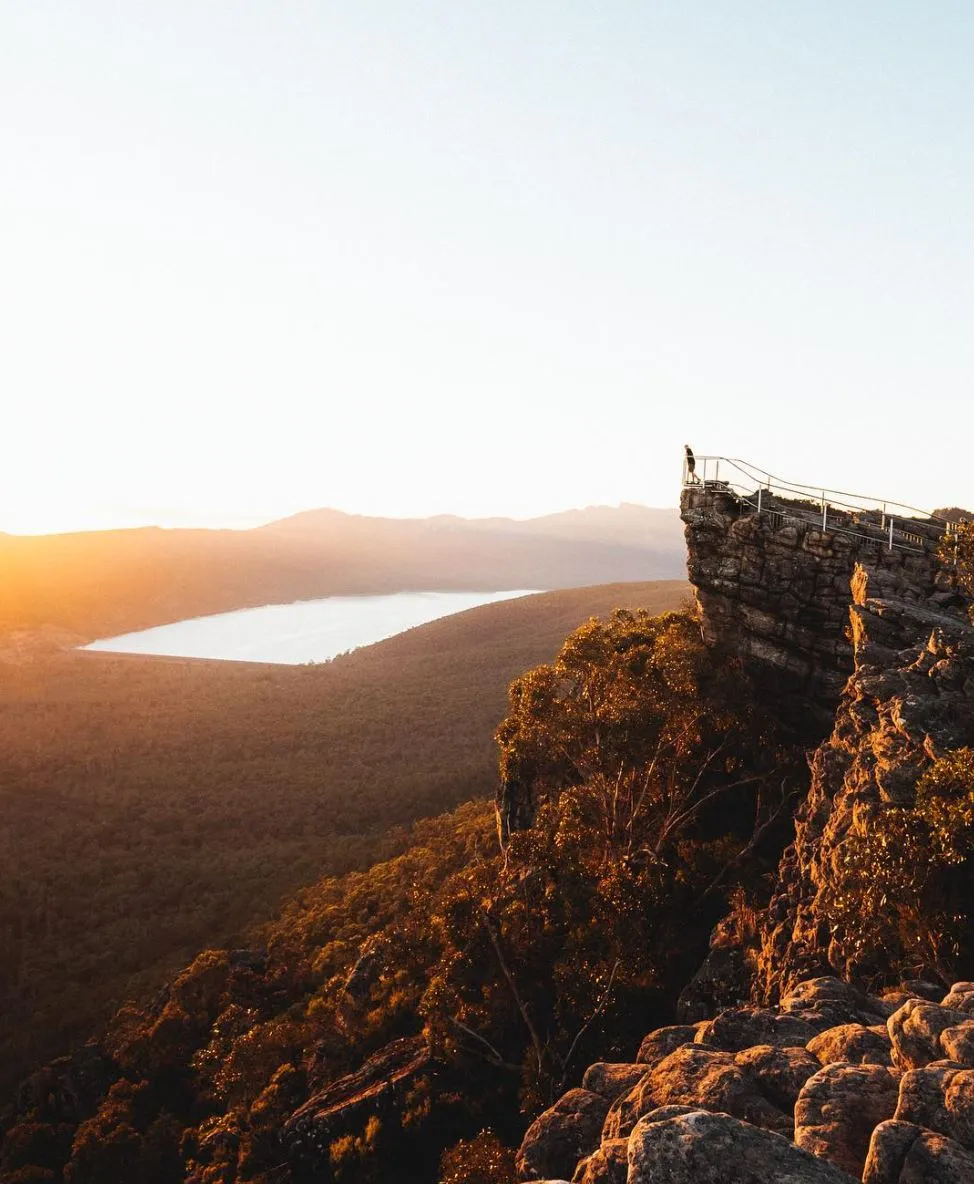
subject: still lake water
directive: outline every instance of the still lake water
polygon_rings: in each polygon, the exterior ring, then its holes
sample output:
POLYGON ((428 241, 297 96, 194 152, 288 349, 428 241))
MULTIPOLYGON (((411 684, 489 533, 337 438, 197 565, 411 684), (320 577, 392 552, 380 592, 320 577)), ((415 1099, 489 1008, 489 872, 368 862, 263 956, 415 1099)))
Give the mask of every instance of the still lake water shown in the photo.
POLYGON ((532 594, 533 589, 492 592, 413 592, 384 595, 339 597, 272 605, 197 618, 96 641, 82 648, 99 651, 288 664, 324 661, 346 651, 380 641, 416 626, 478 606, 532 594))

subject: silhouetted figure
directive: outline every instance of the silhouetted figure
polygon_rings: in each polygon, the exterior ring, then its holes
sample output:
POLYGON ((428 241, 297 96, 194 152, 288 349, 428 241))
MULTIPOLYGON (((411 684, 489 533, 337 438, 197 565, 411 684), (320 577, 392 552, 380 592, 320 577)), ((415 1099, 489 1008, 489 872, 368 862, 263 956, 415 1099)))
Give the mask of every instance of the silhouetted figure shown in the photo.
POLYGON ((695 457, 689 445, 685 443, 685 457, 687 472, 690 482, 696 482, 695 469, 695 457))

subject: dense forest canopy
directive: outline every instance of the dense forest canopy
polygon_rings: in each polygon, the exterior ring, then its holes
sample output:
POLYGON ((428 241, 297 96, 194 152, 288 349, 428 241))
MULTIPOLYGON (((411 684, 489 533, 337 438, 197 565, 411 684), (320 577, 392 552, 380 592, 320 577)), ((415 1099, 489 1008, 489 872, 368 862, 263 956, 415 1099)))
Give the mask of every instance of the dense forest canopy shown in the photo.
POLYGON ((780 796, 781 751, 754 710, 741 671, 707 662, 692 613, 624 612, 584 625, 567 639, 554 663, 523 675, 511 688, 509 715, 499 730, 504 768, 533 779, 535 819, 498 846, 492 808, 482 803, 416 826, 401 856, 303 891, 265 934, 265 950, 243 956, 214 951, 201 955, 152 1006, 119 1012, 101 1046, 104 1071, 115 1079, 103 1103, 73 1131, 60 1130, 44 1097, 4 1143, 7 1171, 49 1170, 73 1184, 129 1180, 230 1181, 437 1179, 441 1156, 455 1180, 466 1179, 464 1163, 493 1158, 501 1166, 524 1121, 578 1076, 593 1053, 631 1055, 633 1042, 668 1006, 732 893, 761 879, 760 835, 780 796), (323 1160, 287 1133, 291 1114, 324 1090, 335 1089, 370 1056, 396 1056, 403 1046, 420 1062, 397 1105, 333 1131, 323 1160))

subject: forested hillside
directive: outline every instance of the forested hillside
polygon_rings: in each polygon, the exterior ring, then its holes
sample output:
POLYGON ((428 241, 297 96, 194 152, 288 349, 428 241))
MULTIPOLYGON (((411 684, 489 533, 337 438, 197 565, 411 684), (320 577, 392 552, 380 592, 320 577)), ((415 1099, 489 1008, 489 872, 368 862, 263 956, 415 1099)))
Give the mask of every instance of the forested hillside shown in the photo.
POLYGON ((477 1157, 493 1157, 502 1182, 524 1117, 546 1106, 579 1074, 596 1049, 621 1055, 667 1006, 706 946, 707 933, 736 891, 753 890, 778 848, 759 843, 780 804, 765 779, 793 759, 753 703, 742 674, 710 664, 691 613, 620 612, 570 634, 553 666, 543 665, 514 682, 500 735, 503 777, 532 780, 537 814, 499 850, 492 808, 476 803, 418 827, 399 841, 402 855, 341 879, 329 878, 298 894, 255 951, 202 953, 150 1006, 121 1011, 96 1051, 52 1071, 65 1081, 81 1070, 108 1096, 85 1116, 48 1099, 39 1077, 31 1121, 9 1134, 5 1152, 11 1173, 33 1163, 59 1174, 66 1157, 69 1184, 271 1181, 437 1181, 443 1160, 449 1181, 474 1181, 477 1157))
POLYGON ((671 608, 687 593, 685 584, 675 582, 608 586, 556 592, 488 606, 445 619, 315 668, 161 659, 30 649, 0 651, 0 942, 0 1078, 7 1087, 29 1066, 85 1033, 123 997, 150 988, 204 945, 224 942, 272 913, 286 893, 321 876, 365 866, 403 846, 402 826, 471 798, 493 795, 497 777, 492 733, 503 714, 507 682, 524 668, 552 656, 566 633, 587 617, 620 605, 671 608))

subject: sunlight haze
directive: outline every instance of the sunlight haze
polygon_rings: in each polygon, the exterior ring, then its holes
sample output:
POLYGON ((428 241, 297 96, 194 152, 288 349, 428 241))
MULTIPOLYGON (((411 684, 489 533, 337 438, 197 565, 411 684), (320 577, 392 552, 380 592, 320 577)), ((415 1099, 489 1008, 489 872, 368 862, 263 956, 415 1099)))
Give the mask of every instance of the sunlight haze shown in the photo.
POLYGON ((382 516, 537 514, 592 504, 676 505, 682 447, 745 458, 786 478, 879 495, 926 507, 974 503, 967 459, 949 443, 971 435, 974 142, 974 7, 958 3, 576 3, 258 2, 8 3, 0 5, 0 301, 6 450, 0 472, 0 531, 43 532, 141 524, 245 526, 320 505, 382 516))

